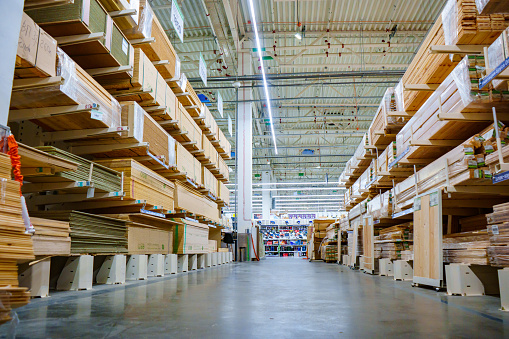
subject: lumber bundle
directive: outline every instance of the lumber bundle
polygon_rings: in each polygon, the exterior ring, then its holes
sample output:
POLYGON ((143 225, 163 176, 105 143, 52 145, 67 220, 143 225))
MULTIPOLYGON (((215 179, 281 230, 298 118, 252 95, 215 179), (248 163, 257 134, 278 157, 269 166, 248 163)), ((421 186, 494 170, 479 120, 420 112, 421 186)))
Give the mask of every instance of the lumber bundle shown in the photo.
POLYGON ((314 230, 317 231, 326 231, 327 227, 335 222, 335 219, 314 219, 313 222, 314 230))
POLYGON ((49 77, 56 76, 56 63, 57 41, 43 30, 27 15, 23 13, 16 58, 15 71, 15 78, 49 77))
POLYGON ((15 80, 10 105, 11 110, 9 117, 10 121, 30 120, 48 131, 58 131, 100 128, 115 128, 120 126, 120 106, 117 101, 86 72, 58 47, 57 52, 57 77, 41 79, 25 79, 15 80))
POLYGON ((173 231, 172 229, 176 222, 170 220, 152 216, 145 214, 109 214, 104 216, 106 216, 127 221, 128 252, 130 254, 169 254, 173 253, 173 231))
POLYGON ((164 79, 172 79, 180 76, 180 61, 166 33, 146 0, 139 0, 138 24, 131 29, 122 30, 123 32, 133 43, 154 37, 155 41, 148 43, 140 43, 139 46, 152 62, 168 61, 168 63, 161 63, 155 66, 164 79))
MULTIPOLYGON (((396 142, 392 141, 378 157, 376 160, 376 185, 379 186, 392 187, 394 183, 400 182, 413 173, 414 170, 413 165, 407 164, 401 164, 396 162, 397 152, 396 142)), ((417 170, 423 167, 420 165, 415 165, 417 170)))
POLYGON ((31 214, 38 217, 68 222, 71 229, 71 253, 88 254, 127 253, 127 221, 98 215, 75 211, 42 211, 40 212, 32 212, 31 214))
POLYGON ((38 149, 54 156, 69 160, 78 164, 77 171, 63 171, 50 175, 30 178, 30 181, 36 183, 47 183, 70 182, 91 181, 96 190, 100 190, 104 192, 120 192, 122 184, 121 175, 120 173, 109 168, 99 164, 54 147, 50 146, 42 146, 37 148, 38 149))
MULTIPOLYGON (((26 179, 35 176, 48 175, 48 174, 52 175, 58 172, 67 171, 77 171, 78 165, 76 162, 56 156, 47 153, 32 147, 19 143, 18 144, 18 153, 21 158, 21 173, 26 179)), ((9 174, 10 172, 10 165, 9 167, 9 174)))
POLYGON ((375 258, 381 258, 400 259, 407 260, 405 259, 413 250, 412 242, 413 238, 412 230, 413 232, 413 222, 402 224, 382 229, 379 231, 379 235, 375 236, 374 242, 375 258))
POLYGON ((374 220, 385 218, 392 218, 393 210, 392 212, 393 207, 392 196, 392 189, 385 192, 376 196, 370 200, 367 204, 367 210, 368 214, 372 216, 374 220))
POLYGON ((493 206, 493 213, 485 215, 487 218, 489 239, 490 245, 488 249, 489 260, 492 266, 503 267, 509 267, 509 202, 493 206))
POLYGON ((230 193, 228 188, 223 182, 219 181, 217 181, 218 186, 217 190, 219 199, 224 205, 229 206, 230 202, 230 193))
POLYGON ((189 113, 194 117, 199 117, 202 109, 202 104, 197 94, 190 83, 184 73, 182 73, 179 80, 176 80, 169 82, 169 85, 172 89, 177 95, 178 100, 183 106, 187 108, 189 113))
POLYGON ((178 103, 178 107, 176 115, 177 125, 173 127, 179 128, 177 130, 173 129, 168 131, 174 138, 181 143, 189 149, 202 150, 203 148, 202 141, 202 131, 201 129, 181 103, 178 103))
POLYGON ((155 209, 160 209, 169 211, 173 210, 174 185, 172 182, 134 160, 131 159, 119 160, 100 160, 98 163, 119 172, 124 172, 124 178, 123 187, 125 194, 123 199, 140 200, 144 200, 149 205, 156 207, 155 209))
POLYGON ((478 91, 478 80, 481 76, 481 72, 476 68, 484 66, 483 57, 465 57, 420 109, 402 129, 398 134, 396 139, 398 156, 405 153, 404 160, 418 160, 422 163, 429 163, 431 159, 436 159, 461 142, 488 125, 493 107, 501 111, 509 109, 509 96, 500 92, 489 90, 478 91), (476 113, 488 113, 485 117, 479 118, 476 113))
POLYGON ((227 139, 222 130, 218 127, 217 132, 218 143, 216 145, 217 150, 218 150, 220 155, 226 160, 230 159, 231 150, 231 146, 229 141, 227 139))
POLYGON ((369 182, 370 172, 369 170, 365 170, 362 174, 354 183, 352 186, 345 191, 344 200, 347 211, 348 210, 361 201, 371 196, 374 196, 367 187, 369 182))
POLYGON ((202 224, 188 219, 176 218, 173 220, 179 223, 173 227, 174 240, 173 253, 180 254, 193 254, 206 253, 210 252, 208 241, 209 233, 209 229, 208 225, 202 224))
POLYGON ((197 185, 202 185, 201 163, 183 146, 179 143, 175 143, 176 163, 176 168, 182 173, 190 180, 197 185))
POLYGON ((99 0, 101 4, 106 10, 108 13, 113 12, 129 10, 133 9, 136 10, 136 14, 117 16, 116 15, 113 19, 120 29, 123 30, 132 28, 138 25, 139 20, 138 5, 138 1, 128 0, 99 0))
POLYGON ((218 158, 218 170, 215 174, 218 179, 222 181, 227 182, 229 181, 229 168, 226 163, 224 159, 220 156, 218 158))
POLYGON ((202 184, 205 188, 214 198, 218 198, 218 181, 212 173, 204 166, 202 166, 202 184))
POLYGON ((12 167, 10 158, 7 154, 0 152, 0 180, 11 179, 11 175, 12 167))
POLYGON ((35 255, 61 255, 66 256, 70 255, 71 245, 71 238, 69 237, 70 227, 68 222, 47 219, 32 217, 30 219, 35 231, 32 237, 34 252, 35 255))
MULTIPOLYGON (((12 308, 22 306, 28 304, 30 300, 30 294, 25 287, 17 287, 17 278, 16 280, 16 286, 10 284, 6 286, 0 286, 0 303, 3 305, 0 309, 0 324, 3 324, 7 322, 12 320, 11 316, 11 312, 12 308)), ((10 274, 17 276, 17 267, 16 262, 6 262, 0 261, 0 272, 2 272, 6 269, 9 269, 13 272, 10 274)))
POLYGON ((200 117, 195 118, 198 124, 210 141, 216 141, 218 136, 217 135, 217 131, 218 127, 217 123, 212 115, 212 114, 206 105, 203 105, 201 112, 200 117))
POLYGON ((76 140, 71 143, 74 146, 107 145, 115 145, 110 147, 106 146, 90 147, 78 147, 79 153, 92 155, 96 158, 123 158, 145 156, 149 153, 167 165, 175 165, 174 150, 174 140, 136 101, 129 101, 125 102, 120 102, 121 108, 121 125, 129 128, 120 135, 100 138, 96 137, 76 140))
POLYGON ((204 153, 204 158, 201 163, 205 164, 208 168, 218 169, 219 164, 218 163, 218 159, 219 155, 216 149, 212 144, 205 134, 203 134, 202 137, 202 145, 204 153))
POLYGON ((465 232, 445 235, 443 237, 443 255, 444 263, 458 263, 482 265, 489 265, 489 262, 487 252, 487 248, 490 244, 488 234, 486 230, 482 230, 480 231, 465 232))
POLYGON ((196 214, 202 216, 215 222, 219 222, 219 213, 218 208, 216 203, 206 198, 197 191, 191 188, 186 186, 178 181, 175 181, 175 194, 174 198, 176 210, 182 210, 196 214))
MULTIPOLYGON (((509 57, 509 46, 508 35, 509 29, 507 29, 487 48, 487 56, 485 52, 485 57, 487 57, 486 66, 486 73, 488 74, 505 60, 509 57)), ((494 79, 492 82, 493 87, 499 90, 508 91, 508 80, 502 80, 494 79)))
POLYGON ((340 184, 344 184, 346 188, 349 188, 362 173, 368 168, 370 164, 372 159, 376 157, 376 153, 373 152, 372 148, 369 148, 369 139, 368 134, 365 134, 351 159, 346 162, 345 169, 339 178, 340 184))
POLYGON ((475 0, 475 3, 479 14, 484 15, 494 14, 499 13, 509 13, 509 4, 507 1, 503 0, 475 0))

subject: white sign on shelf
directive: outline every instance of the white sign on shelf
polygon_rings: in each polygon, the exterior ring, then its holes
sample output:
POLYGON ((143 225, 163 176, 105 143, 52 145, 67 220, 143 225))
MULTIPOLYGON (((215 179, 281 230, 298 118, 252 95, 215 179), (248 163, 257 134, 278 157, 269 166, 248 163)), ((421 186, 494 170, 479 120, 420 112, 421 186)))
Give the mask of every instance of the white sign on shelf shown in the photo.
POLYGON ((228 130, 231 137, 233 136, 233 126, 231 117, 228 114, 228 130))
POLYGON ((186 92, 187 82, 187 78, 185 74, 183 73, 181 74, 180 83, 180 89, 184 92, 186 92))
POLYGON ((183 43, 184 33, 184 18, 179 6, 178 5, 176 0, 172 0, 171 15, 171 21, 174 28, 181 42, 183 43))
POLYGON ((217 108, 221 116, 222 118, 223 116, 223 100, 221 95, 219 91, 217 94, 217 108))
POLYGON ((202 55, 200 51, 199 68, 199 73, 202 80, 205 86, 207 86, 207 66, 205 60, 204 60, 202 55))

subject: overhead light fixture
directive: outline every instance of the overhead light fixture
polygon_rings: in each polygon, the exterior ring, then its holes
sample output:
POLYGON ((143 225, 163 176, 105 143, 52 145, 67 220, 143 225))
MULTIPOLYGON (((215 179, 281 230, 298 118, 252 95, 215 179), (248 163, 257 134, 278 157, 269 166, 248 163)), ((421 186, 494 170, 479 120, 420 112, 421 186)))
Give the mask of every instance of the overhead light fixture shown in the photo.
POLYGON ((296 39, 301 40, 302 38, 302 36, 300 32, 297 32, 295 35, 295 37, 296 39))
POLYGON ((263 58, 261 45, 259 36, 258 32, 256 19, 254 7, 253 0, 249 0, 249 3, 251 15, 251 20, 253 25, 253 29, 255 34, 255 38, 262 76, 263 83, 266 100, 266 104, 269 116, 270 126, 273 142, 274 144, 275 154, 278 154, 273 123, 268 86, 266 78, 265 71, 263 63, 263 58))

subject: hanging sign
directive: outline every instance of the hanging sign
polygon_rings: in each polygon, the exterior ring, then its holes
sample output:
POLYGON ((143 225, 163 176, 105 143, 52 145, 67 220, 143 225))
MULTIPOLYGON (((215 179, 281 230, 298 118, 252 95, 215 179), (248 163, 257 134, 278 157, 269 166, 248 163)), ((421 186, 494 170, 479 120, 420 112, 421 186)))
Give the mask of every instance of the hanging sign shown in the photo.
POLYGON ((202 80, 205 86, 207 86, 207 66, 200 51, 199 68, 199 73, 202 80))
POLYGON ((178 5, 176 0, 172 0, 171 15, 171 22, 181 42, 183 43, 184 33, 184 18, 179 6, 178 5))
POLYGON ((231 137, 233 136, 233 129, 232 120, 230 116, 228 114, 228 130, 231 137))
POLYGON ((217 94, 217 107, 219 112, 221 116, 222 118, 223 116, 223 100, 221 95, 219 91, 217 94))

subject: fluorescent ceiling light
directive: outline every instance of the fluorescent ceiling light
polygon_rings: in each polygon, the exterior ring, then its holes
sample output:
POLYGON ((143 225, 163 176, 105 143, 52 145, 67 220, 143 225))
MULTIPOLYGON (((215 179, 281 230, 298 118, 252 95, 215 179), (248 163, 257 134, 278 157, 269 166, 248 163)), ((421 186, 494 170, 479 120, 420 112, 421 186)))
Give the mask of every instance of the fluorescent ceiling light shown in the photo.
POLYGON ((302 38, 302 36, 300 32, 298 32, 293 36, 299 40, 303 39, 302 38))
POLYGON ((270 100, 267 81, 264 68, 262 51, 257 25, 254 7, 253 0, 249 0, 249 3, 251 15, 251 20, 253 25, 253 29, 255 34, 255 38, 261 69, 262 77, 266 99, 266 103, 269 116, 270 125, 275 152, 275 154, 278 154, 273 123, 271 108, 270 100))

